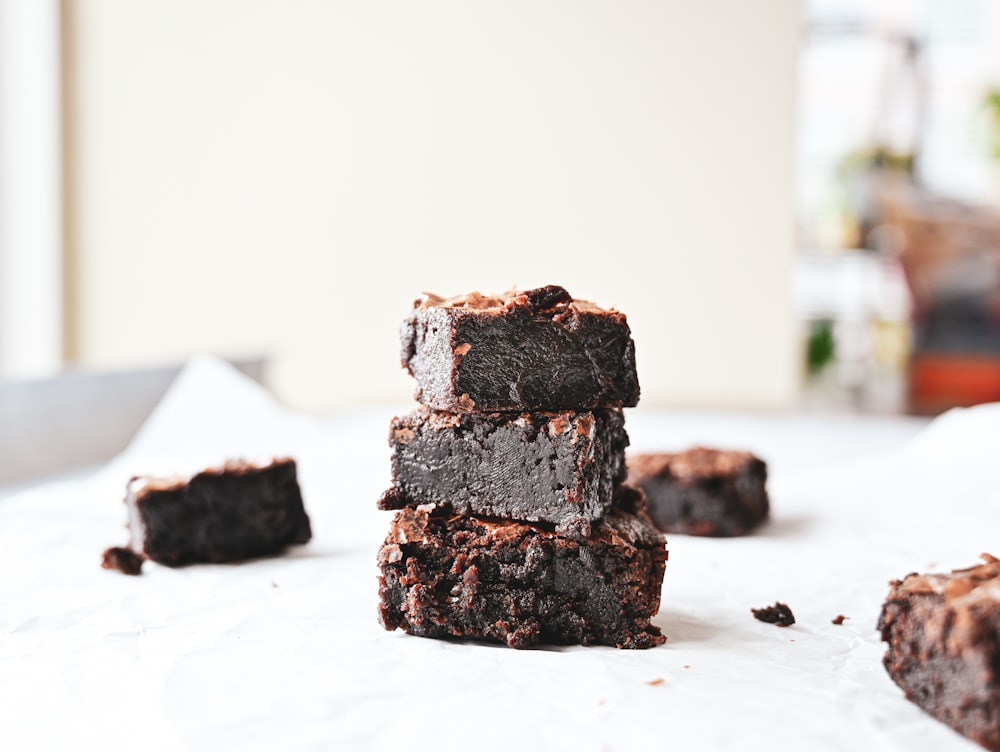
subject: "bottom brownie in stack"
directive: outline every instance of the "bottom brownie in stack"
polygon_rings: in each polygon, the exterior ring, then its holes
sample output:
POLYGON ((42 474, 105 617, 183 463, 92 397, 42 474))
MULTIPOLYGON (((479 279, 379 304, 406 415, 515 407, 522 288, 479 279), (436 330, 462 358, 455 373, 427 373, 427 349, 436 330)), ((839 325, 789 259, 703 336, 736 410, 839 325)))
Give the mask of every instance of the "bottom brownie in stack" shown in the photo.
POLYGON ((643 515, 616 508, 594 525, 590 537, 581 539, 558 534, 549 526, 460 515, 430 503, 398 512, 379 555, 380 579, 380 621, 387 630, 400 628, 411 634, 429 637, 475 638, 501 642, 518 649, 542 643, 616 646, 620 648, 650 648, 666 641, 649 619, 658 609, 667 553, 661 536, 643 515))

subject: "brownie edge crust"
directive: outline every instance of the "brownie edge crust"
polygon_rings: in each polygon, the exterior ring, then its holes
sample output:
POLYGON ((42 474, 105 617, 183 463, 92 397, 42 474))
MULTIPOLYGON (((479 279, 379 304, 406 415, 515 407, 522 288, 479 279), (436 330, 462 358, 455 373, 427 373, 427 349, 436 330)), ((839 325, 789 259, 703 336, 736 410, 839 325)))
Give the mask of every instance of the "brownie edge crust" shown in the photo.
POLYGON ((993 752, 1000 752, 1000 560, 984 554, 984 564, 946 574, 908 575, 901 581, 893 581, 878 624, 882 639, 889 645, 883 662, 891 678, 904 690, 906 697, 936 719, 993 752))
POLYGON ((661 535, 643 517, 615 508, 593 527, 592 536, 583 540, 563 536, 539 525, 462 516, 429 504, 398 511, 379 554, 379 619, 384 628, 432 638, 470 638, 504 643, 518 649, 543 644, 607 645, 633 649, 651 648, 666 640, 650 619, 658 610, 667 553, 661 535))

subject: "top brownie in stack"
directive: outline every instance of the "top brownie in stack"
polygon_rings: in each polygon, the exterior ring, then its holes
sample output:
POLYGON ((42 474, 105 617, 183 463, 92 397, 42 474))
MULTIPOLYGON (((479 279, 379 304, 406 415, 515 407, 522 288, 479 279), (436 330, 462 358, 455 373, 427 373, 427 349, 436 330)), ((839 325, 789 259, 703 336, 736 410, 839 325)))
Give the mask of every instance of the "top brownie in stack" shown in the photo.
POLYGON ((446 299, 428 294, 417 300, 401 328, 403 364, 418 382, 416 399, 428 407, 451 412, 468 413, 581 410, 635 406, 640 398, 633 343, 625 316, 617 311, 603 309, 588 301, 574 300, 563 287, 549 286, 524 292, 495 297, 474 293, 446 299))

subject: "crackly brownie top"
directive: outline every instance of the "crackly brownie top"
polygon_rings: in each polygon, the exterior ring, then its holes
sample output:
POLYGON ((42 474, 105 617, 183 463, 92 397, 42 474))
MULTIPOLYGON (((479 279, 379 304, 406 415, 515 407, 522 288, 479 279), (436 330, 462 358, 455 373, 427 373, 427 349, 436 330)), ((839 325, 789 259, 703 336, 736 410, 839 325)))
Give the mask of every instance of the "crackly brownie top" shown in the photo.
POLYGON ((556 314, 569 311, 607 314, 614 316, 623 315, 612 309, 604 309, 592 302, 580 299, 574 299, 566 289, 556 284, 521 292, 511 290, 499 295, 485 294, 474 292, 446 298, 426 292, 414 302, 414 309, 444 308, 449 309, 460 309, 499 313, 519 309, 527 309, 534 313, 551 313, 556 314))
MULTIPOLYGON (((400 512, 392 533, 392 539, 386 542, 396 544, 417 543, 428 544, 437 537, 431 526, 437 518, 476 527, 479 545, 501 544, 518 545, 523 539, 538 535, 558 536, 539 524, 507 520, 495 520, 458 515, 441 509, 436 504, 423 504, 416 507, 404 509, 400 512)), ((643 517, 613 508, 599 522, 594 524, 591 535, 587 540, 587 545, 598 544, 617 546, 623 545, 635 548, 647 548, 663 545, 663 537, 649 521, 643 517)), ((567 543, 578 544, 576 540, 566 539, 567 543)))
POLYGON ((913 573, 906 576, 903 581, 894 581, 891 585, 903 594, 942 595, 946 603, 953 603, 961 599, 974 600, 991 600, 1000 601, 1000 560, 988 554, 982 554, 983 564, 963 569, 954 570, 950 573, 920 574, 913 573))
POLYGON ((635 455, 629 459, 629 467, 634 477, 659 477, 668 476, 684 481, 694 481, 711 478, 730 477, 736 475, 750 463, 760 460, 750 452, 721 450, 703 447, 696 447, 680 453, 652 453, 635 455))
POLYGON ((245 476, 253 473, 286 465, 295 465, 295 460, 287 457, 253 461, 244 459, 228 460, 222 466, 209 468, 191 476, 176 475, 168 477, 136 476, 130 479, 127 486, 128 493, 134 495, 137 499, 149 493, 160 491, 173 491, 184 487, 196 478, 203 477, 219 477, 225 475, 245 476))

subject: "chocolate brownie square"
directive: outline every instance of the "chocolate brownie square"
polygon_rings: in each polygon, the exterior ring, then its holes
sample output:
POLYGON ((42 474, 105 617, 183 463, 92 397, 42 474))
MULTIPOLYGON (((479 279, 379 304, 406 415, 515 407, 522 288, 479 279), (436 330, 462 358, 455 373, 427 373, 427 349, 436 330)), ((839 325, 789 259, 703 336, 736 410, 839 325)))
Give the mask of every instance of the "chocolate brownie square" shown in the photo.
POLYGON ((639 387, 635 366, 634 345, 625 315, 573 297, 562 287, 550 286, 521 293, 511 292, 501 296, 486 296, 476 293, 445 299, 429 294, 415 301, 413 310, 401 327, 402 363, 418 382, 416 397, 423 405, 452 412, 520 412, 568 410, 635 406, 639 400, 639 387))
POLYGON ((946 574, 908 575, 901 581, 893 581, 878 623, 882 638, 889 645, 883 662, 892 680, 903 689, 907 697, 930 715, 993 752, 1000 752, 1000 560, 984 554, 984 564, 946 574))
POLYGON ((657 611, 667 555, 662 537, 644 517, 614 508, 594 526, 592 536, 583 540, 562 536, 541 525, 466 517, 431 505, 405 508, 397 514, 378 558, 380 573, 380 621, 387 631, 399 628, 413 635, 437 638, 469 638, 499 642, 518 649, 543 644, 613 645, 622 648, 651 648, 666 640, 650 619, 657 611))
POLYGON ((621 409, 574 412, 492 413, 473 416, 437 411, 421 406, 409 414, 393 419, 390 432, 394 487, 380 500, 380 509, 397 509, 406 504, 436 503, 449 506, 458 513, 517 520, 551 522, 558 531, 583 537, 589 535, 591 524, 612 506, 615 486, 624 479, 627 436, 621 409))
POLYGON ((769 501, 766 489, 767 468, 765 463, 748 452, 728 451, 698 447, 681 453, 658 453, 637 455, 628 459, 628 482, 643 489, 648 499, 650 516, 658 528, 664 532, 703 536, 723 537, 744 535, 764 521, 769 514, 769 501))
MULTIPOLYGON (((203 471, 190 478, 162 479, 139 477, 129 481, 126 500, 131 538, 129 548, 138 555, 164 565, 177 566, 199 562, 229 562, 275 554, 290 545, 305 543, 311 538, 310 522, 303 505, 294 459, 280 459, 261 465, 240 461, 227 463, 223 467, 203 471)), ((113 561, 106 555, 105 561, 114 565, 113 561)))

